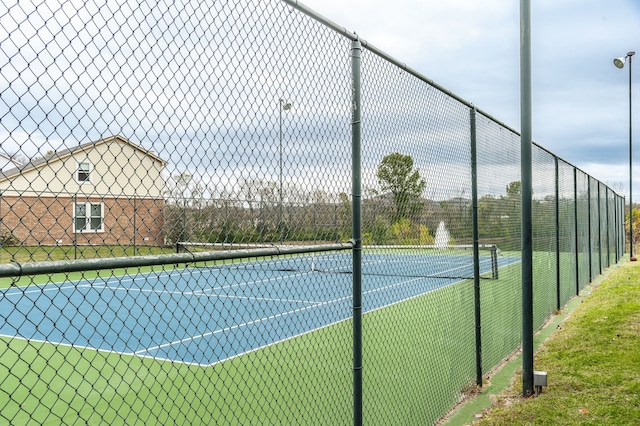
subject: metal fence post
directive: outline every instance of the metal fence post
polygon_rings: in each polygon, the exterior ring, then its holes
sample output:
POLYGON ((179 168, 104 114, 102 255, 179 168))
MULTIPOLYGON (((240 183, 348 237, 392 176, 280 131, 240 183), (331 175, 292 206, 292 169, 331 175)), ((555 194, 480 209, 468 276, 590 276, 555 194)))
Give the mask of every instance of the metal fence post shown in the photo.
POLYGON ((610 266, 611 248, 610 226, 609 197, 609 191, 608 187, 605 187, 605 197, 606 201, 605 205, 606 213, 606 232, 607 254, 607 260, 606 264, 608 268, 610 266))
POLYGON ((580 257, 579 236, 578 215, 578 200, 577 177, 577 169, 573 166, 574 188, 574 224, 575 246, 575 263, 576 285, 576 295, 579 293, 580 283, 579 269, 580 257))
POLYGON ((598 250, 598 259, 599 265, 598 270, 598 274, 602 274, 602 254, 603 250, 602 243, 602 208, 601 204, 602 202, 602 198, 600 184, 598 181, 597 186, 597 201, 598 221, 597 226, 598 224, 598 234, 597 238, 598 250))
POLYGON ((618 229, 617 222, 618 224, 617 197, 614 191, 613 196, 612 209, 613 209, 612 213, 613 217, 613 222, 610 226, 612 227, 611 231, 613 232, 612 238, 613 240, 612 242, 614 246, 613 249, 614 249, 615 261, 617 263, 619 259, 618 244, 618 229))
POLYGON ((560 267, 561 263, 560 254, 560 209, 559 200, 560 196, 559 185, 559 161, 557 156, 554 156, 555 172, 555 216, 556 254, 556 304, 556 309, 559 311, 561 307, 561 274, 560 267))
POLYGON ((616 226, 617 260, 618 262, 624 253, 624 248, 623 244, 624 238, 624 215, 621 207, 624 208, 624 197, 617 196, 616 209, 616 226))
POLYGON ((354 426, 362 425, 363 417, 362 406, 362 311, 361 288, 362 284, 361 267, 362 257, 361 212, 361 44, 358 38, 352 42, 351 56, 352 72, 352 197, 353 238, 355 242, 353 250, 353 375, 354 389, 353 404, 354 426))
POLYGON ((137 233, 137 226, 136 219, 137 213, 136 198, 134 194, 133 199, 133 255, 136 255, 137 253, 136 239, 137 233))
POLYGON ((588 221, 587 227, 588 239, 587 237, 588 245, 589 276, 589 281, 587 282, 592 282, 593 278, 593 270, 592 263, 593 259, 592 240, 592 234, 591 230, 592 226, 591 213, 591 179, 589 176, 587 179, 587 203, 588 221))
POLYGON ((482 347, 481 324, 480 282, 479 251, 478 201, 477 156, 476 110, 473 106, 470 111, 471 161, 472 195, 472 222, 473 244, 473 266, 474 288, 475 333, 476 353, 476 384, 481 387, 482 385, 482 347))

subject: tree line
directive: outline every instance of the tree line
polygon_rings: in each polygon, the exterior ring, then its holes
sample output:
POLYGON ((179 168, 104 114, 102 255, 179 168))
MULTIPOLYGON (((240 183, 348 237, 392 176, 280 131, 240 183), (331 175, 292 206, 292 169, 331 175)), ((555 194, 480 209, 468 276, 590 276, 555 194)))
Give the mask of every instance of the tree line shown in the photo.
MULTIPOLYGON (((170 245, 180 241, 235 244, 250 243, 317 243, 349 240, 352 235, 351 228, 352 216, 350 196, 345 193, 332 193, 319 189, 311 190, 292 184, 259 179, 241 179, 235 190, 212 196, 213 188, 187 174, 180 174, 172 177, 166 196, 165 215, 165 238, 170 245)), ((472 226, 472 200, 468 197, 455 197, 442 201, 429 200, 423 195, 428 184, 414 164, 412 156, 395 152, 384 157, 377 168, 378 189, 366 189, 362 202, 361 220, 364 244, 433 244, 437 227, 443 221, 450 237, 448 243, 469 244, 473 243, 472 226)), ((484 194, 478 200, 479 242, 497 245, 504 250, 518 250, 520 246, 521 204, 521 185, 519 180, 506 184, 504 195, 484 194)), ((542 199, 533 199, 533 210, 534 250, 555 250, 555 197, 549 196, 542 199)), ((575 200, 560 200, 560 221, 565 224, 574 222, 575 200)), ((573 251, 575 237, 561 235, 561 251, 573 251)), ((579 212, 583 211, 584 203, 579 201, 579 212)))

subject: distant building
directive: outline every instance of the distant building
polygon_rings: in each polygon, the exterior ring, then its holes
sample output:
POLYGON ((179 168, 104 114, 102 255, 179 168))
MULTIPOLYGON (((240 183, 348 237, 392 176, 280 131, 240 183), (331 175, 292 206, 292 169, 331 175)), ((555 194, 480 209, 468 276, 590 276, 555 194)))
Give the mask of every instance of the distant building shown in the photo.
POLYGON ((161 173, 167 163, 156 155, 120 136, 113 136, 60 151, 15 167, 3 169, 0 173, 0 227, 10 231, 23 245, 103 245, 161 245, 165 242, 162 234, 164 202, 162 195, 164 183, 161 173))

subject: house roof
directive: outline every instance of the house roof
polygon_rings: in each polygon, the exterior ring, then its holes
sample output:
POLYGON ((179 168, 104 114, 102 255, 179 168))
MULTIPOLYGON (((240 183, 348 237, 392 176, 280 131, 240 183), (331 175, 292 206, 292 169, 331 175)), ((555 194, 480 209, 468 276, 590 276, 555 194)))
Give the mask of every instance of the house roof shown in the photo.
POLYGON ((79 152, 85 152, 99 145, 116 142, 126 144, 141 152, 159 162, 164 166, 168 163, 152 152, 147 150, 140 146, 133 143, 123 136, 116 135, 101 139, 58 151, 46 156, 31 160, 26 163, 16 167, 0 172, 0 180, 9 179, 17 174, 21 174, 27 171, 41 167, 55 161, 59 161, 79 152))
POLYGON ((14 167, 18 167, 22 164, 11 156, 4 153, 0 152, 0 170, 10 168, 9 166, 14 167))

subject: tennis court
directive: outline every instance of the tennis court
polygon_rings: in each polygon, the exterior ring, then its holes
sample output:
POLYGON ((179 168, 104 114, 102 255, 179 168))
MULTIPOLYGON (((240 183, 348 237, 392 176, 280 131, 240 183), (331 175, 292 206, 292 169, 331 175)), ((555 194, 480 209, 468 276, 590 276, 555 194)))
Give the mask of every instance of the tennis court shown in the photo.
MULTIPOLYGON (((103 278, 38 286, 16 287, 2 290, 0 304, 3 319, 0 335, 25 339, 200 365, 209 365, 351 318, 352 288, 351 253, 318 254, 148 273, 122 277, 103 278)), ((365 251, 363 255, 363 302, 365 312, 383 308, 460 281, 473 275, 472 258, 466 254, 381 253, 365 251)), ((496 264, 491 255, 480 256, 480 273, 491 275, 492 269, 517 262, 519 258, 501 256, 496 264)))

